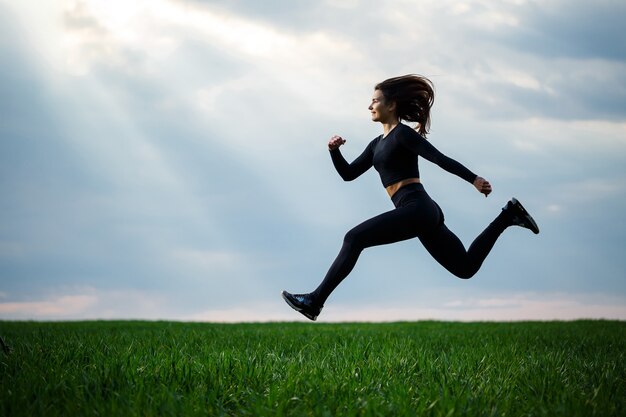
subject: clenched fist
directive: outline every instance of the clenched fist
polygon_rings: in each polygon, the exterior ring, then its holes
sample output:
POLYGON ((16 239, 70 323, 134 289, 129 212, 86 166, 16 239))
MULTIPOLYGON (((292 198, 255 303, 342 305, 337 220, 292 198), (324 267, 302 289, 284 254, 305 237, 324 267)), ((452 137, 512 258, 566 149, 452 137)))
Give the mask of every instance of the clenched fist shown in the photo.
POLYGON ((329 150, 333 150, 339 148, 341 145, 345 144, 346 140, 345 140, 339 136, 335 135, 333 136, 332 136, 328 143, 328 148, 329 150))

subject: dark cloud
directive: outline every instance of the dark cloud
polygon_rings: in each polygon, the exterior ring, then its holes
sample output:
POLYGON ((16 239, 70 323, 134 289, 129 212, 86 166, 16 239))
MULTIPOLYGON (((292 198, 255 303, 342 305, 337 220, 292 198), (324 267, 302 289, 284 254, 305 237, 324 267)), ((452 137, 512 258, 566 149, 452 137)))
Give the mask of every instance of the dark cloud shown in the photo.
POLYGON ((472 105, 473 112, 487 118, 512 119, 543 117, 564 120, 599 120, 626 121, 626 79, 623 74, 626 67, 626 38, 622 25, 626 18, 626 3, 608 0, 598 2, 526 2, 519 4, 475 5, 464 14, 454 15, 447 11, 437 17, 439 24, 436 33, 444 34, 451 48, 439 51, 432 58, 443 69, 454 67, 457 73, 464 73, 472 83, 465 83, 453 93, 472 105), (525 85, 514 79, 519 76, 532 80, 533 85, 525 85), (512 19, 517 23, 513 24, 506 19, 512 19), (443 15, 448 24, 444 25, 443 15))
POLYGON ((492 81, 483 81, 470 91, 462 90, 455 92, 456 96, 466 103, 471 103, 473 112, 487 118, 506 119, 549 118, 563 120, 605 120, 618 122, 626 120, 626 82, 614 74, 606 73, 604 78, 581 75, 573 76, 564 69, 554 78, 554 72, 542 74, 547 79, 540 79, 541 84, 539 89, 527 88, 503 82, 495 77, 492 81))
MULTIPOLYGON (((486 40, 490 42, 507 45, 518 50, 551 58, 564 57, 582 59, 596 58, 622 61, 626 60, 626 37, 623 30, 623 23, 626 19, 626 3, 616 0, 604 0, 592 2, 562 0, 555 2, 525 2, 521 4, 498 4, 496 9, 493 5, 472 4, 468 14, 452 14, 449 5, 433 3, 429 5, 407 3, 403 5, 404 17, 413 22, 414 28, 432 27, 428 38, 437 39, 441 32, 455 32, 460 42, 459 47, 465 47, 474 40, 486 40), (477 28, 470 17, 487 14, 494 9, 508 13, 519 22, 515 25, 502 25, 496 32, 490 28, 477 28)), ((203 6, 295 31, 308 31, 325 30, 355 36, 354 41, 363 40, 363 46, 367 47, 369 41, 396 32, 395 22, 388 17, 395 15, 384 12, 380 3, 362 0, 353 8, 332 7, 332 3, 299 0, 286 3, 279 0, 260 2, 241 0, 177 0, 181 2, 203 6)), ((404 40, 414 42, 411 33, 405 33, 404 40)), ((398 7, 389 10, 399 11, 398 7)))
POLYGON ((498 34, 497 41, 508 44, 517 49, 533 54, 538 54, 550 58, 566 57, 580 59, 603 59, 619 61, 626 61, 626 36, 624 32, 624 23, 626 19, 626 5, 623 1, 604 0, 592 2, 579 1, 543 2, 530 2, 515 8, 515 15, 520 21, 519 25, 498 34))

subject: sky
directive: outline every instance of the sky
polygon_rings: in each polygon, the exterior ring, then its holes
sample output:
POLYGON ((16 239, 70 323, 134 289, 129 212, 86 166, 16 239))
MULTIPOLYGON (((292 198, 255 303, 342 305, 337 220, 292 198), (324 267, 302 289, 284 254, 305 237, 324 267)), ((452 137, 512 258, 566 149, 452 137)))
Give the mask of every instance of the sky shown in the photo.
POLYGON ((318 321, 482 320, 626 319, 626 33, 626 3, 621 1, 432 0, 410 1, 323 0, 314 1, 126 0, 0 1, 0 320, 138 319, 233 322, 237 321, 306 321, 283 302, 279 291, 307 292, 316 288, 339 250, 345 232, 361 222, 393 207, 373 168, 353 182, 343 182, 333 168, 325 144, 334 133, 347 140, 341 152, 352 161, 383 128, 370 120, 368 108, 375 84, 392 76, 415 73, 429 77, 437 88, 429 140, 441 151, 490 181, 495 191, 486 199, 466 182, 423 160, 419 163, 422 183, 444 211, 448 227, 468 246, 512 196, 516 196, 539 222, 539 236, 517 226, 504 232, 479 272, 470 280, 457 279, 435 262, 416 239, 364 251, 355 269, 330 297, 318 321))

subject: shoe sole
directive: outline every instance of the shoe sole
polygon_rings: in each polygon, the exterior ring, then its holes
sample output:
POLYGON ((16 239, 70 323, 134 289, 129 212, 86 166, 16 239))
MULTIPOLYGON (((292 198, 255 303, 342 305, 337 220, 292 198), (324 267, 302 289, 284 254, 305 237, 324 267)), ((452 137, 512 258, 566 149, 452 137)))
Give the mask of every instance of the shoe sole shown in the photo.
POLYGON ((282 297, 289 306, 296 311, 300 313, 310 320, 315 321, 316 321, 317 317, 310 314, 306 312, 300 307, 299 307, 292 303, 290 299, 286 296, 285 291, 282 291, 281 294, 282 297))
POLYGON ((513 204, 517 206, 522 212, 526 220, 530 223, 528 228, 535 234, 539 234, 539 228, 537 224, 530 214, 528 212, 523 206, 516 198, 512 198, 512 200, 513 204))

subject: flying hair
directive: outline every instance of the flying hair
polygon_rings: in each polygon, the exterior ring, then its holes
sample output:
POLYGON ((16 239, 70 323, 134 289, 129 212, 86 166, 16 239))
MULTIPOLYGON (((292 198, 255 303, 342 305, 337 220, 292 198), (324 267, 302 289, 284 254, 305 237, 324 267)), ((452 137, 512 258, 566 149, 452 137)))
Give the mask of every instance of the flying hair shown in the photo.
POLYGON ((434 102, 434 87, 431 81, 425 77, 413 74, 390 78, 377 84, 374 89, 381 91, 386 102, 396 102, 396 114, 400 120, 417 123, 416 129, 421 135, 426 136, 430 128, 430 110, 434 102))

